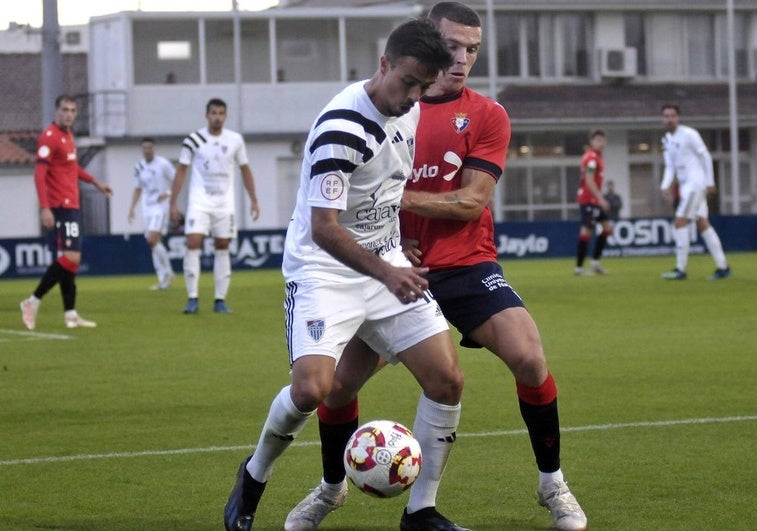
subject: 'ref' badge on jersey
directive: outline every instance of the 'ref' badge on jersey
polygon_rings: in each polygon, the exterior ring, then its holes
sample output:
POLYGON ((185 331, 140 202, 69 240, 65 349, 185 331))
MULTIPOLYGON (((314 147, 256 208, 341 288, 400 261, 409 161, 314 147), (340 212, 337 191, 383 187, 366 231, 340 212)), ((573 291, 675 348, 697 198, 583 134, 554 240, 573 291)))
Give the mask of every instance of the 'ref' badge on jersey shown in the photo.
POLYGON ((455 113, 455 117, 451 121, 451 122, 457 133, 460 133, 467 128, 470 123, 470 119, 467 117, 467 113, 455 113))
POLYGON ((325 329, 325 324, 324 320, 320 319, 316 319, 314 320, 309 320, 306 322, 306 326, 309 336, 317 343, 322 337, 324 333, 325 329))

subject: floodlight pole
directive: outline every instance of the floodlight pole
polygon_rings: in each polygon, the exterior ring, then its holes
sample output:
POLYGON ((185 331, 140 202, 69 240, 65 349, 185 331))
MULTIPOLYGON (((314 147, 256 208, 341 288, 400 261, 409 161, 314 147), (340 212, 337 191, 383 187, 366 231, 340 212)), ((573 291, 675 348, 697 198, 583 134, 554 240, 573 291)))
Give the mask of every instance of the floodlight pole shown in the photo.
POLYGON ((58 22, 57 0, 43 0, 42 52, 41 57, 41 107, 42 111, 41 122, 42 129, 46 127, 54 117, 55 106, 54 101, 63 91, 62 68, 59 39, 60 29, 58 22))
POLYGON ((738 136, 737 93, 735 62, 735 32, 734 9, 733 0, 726 0, 727 16, 727 34, 729 100, 730 132, 731 189, 732 203, 732 214, 737 215, 740 213, 739 165, 738 154, 739 147, 738 136))

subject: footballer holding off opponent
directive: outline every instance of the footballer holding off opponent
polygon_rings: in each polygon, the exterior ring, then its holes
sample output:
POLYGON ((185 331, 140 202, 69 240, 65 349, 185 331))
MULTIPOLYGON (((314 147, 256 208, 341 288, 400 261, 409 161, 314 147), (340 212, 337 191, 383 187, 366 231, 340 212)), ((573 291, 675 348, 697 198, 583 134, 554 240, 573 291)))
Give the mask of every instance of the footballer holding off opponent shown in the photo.
MULTIPOLYGON (((441 2, 433 7, 428 18, 439 28, 456 62, 441 75, 422 100, 413 177, 406 187, 402 202, 401 229, 404 237, 415 240, 417 247, 410 246, 411 260, 430 269, 426 279, 447 319, 463 333, 462 345, 487 348, 505 362, 515 377, 521 413, 527 426, 539 471, 538 502, 549 509, 558 530, 583 530, 587 524, 587 518, 565 482, 560 466, 560 437, 556 385, 549 372, 536 325, 517 294, 504 279, 493 240, 493 218, 487 206, 503 170, 510 134, 509 117, 500 105, 464 86, 480 48, 482 31, 479 17, 473 10, 456 2, 441 2)), ((324 473, 322 483, 290 512, 285 528, 289 531, 315 529, 329 512, 344 504, 347 492, 342 456, 347 440, 358 425, 357 390, 379 363, 378 355, 373 354, 374 365, 357 374, 338 364, 332 391, 318 410, 324 473)), ((420 477, 410 491, 408 509, 420 515, 434 508, 436 491, 420 477)), ((413 522, 401 521, 401 531, 453 530, 458 528, 443 520, 413 522)), ((347 346, 341 360, 370 356, 370 347, 357 337, 347 346)))
POLYGON ((187 175, 187 171, 191 166, 191 176, 185 227, 187 248, 183 263, 183 268, 188 300, 182 313, 195 315, 200 310, 198 302, 201 248, 205 236, 209 234, 214 238, 214 313, 231 313, 225 301, 231 278, 231 261, 229 247, 232 239, 236 237, 237 229, 235 218, 234 165, 239 165, 242 181, 250 201, 250 210, 253 220, 257 220, 260 213, 256 195, 253 175, 249 165, 245 143, 241 134, 224 127, 227 116, 227 106, 223 100, 214 97, 206 105, 207 126, 191 133, 184 139, 170 197, 170 216, 176 222, 181 216, 176 202, 187 175))
POLYGON ((31 331, 35 328, 37 315, 41 300, 50 289, 59 283, 64 307, 64 321, 67 328, 84 327, 95 327, 97 323, 81 318, 75 308, 77 290, 75 279, 81 260, 81 221, 79 180, 92 184, 108 198, 113 194, 109 186, 100 182, 78 164, 75 142, 71 129, 77 114, 77 102, 72 96, 62 95, 55 100, 55 115, 53 123, 46 128, 38 138, 34 178, 39 202, 42 227, 47 230, 51 251, 57 254, 55 261, 48 267, 32 295, 20 303, 23 324, 31 331))
POLYGON ((128 219, 130 223, 134 220, 136 204, 141 198, 143 222, 145 226, 145 239, 151 250, 152 261, 158 280, 158 284, 151 286, 149 290, 168 290, 174 278, 174 274, 168 252, 163 243, 163 237, 168 233, 169 217, 169 201, 174 174, 173 165, 164 157, 156 155, 154 138, 145 137, 140 144, 144 156, 134 167, 134 189, 128 215, 128 219))
POLYGON ((608 237, 612 234, 613 224, 609 216, 610 204, 601 193, 604 179, 604 164, 602 153, 606 143, 606 133, 600 129, 594 129, 589 134, 589 148, 583 156, 581 164, 581 179, 577 195, 581 218, 577 248, 576 265, 574 273, 578 275, 608 274, 607 270, 599 263, 608 237), (583 265, 587 252, 589 243, 595 230, 596 222, 601 225, 602 231, 596 238, 594 246, 593 258, 589 270, 585 270, 583 265))
MULTIPOLYGON (((419 111, 417 101, 453 61, 439 32, 426 21, 412 20, 398 26, 389 36, 378 69, 369 80, 352 84, 336 95, 318 116, 308 135, 294 214, 288 227, 282 269, 286 282, 286 331, 291 367, 291 382, 274 398, 253 455, 243 461, 223 515, 227 531, 248 531, 276 459, 286 450, 332 387, 337 361, 343 372, 360 374, 375 367, 374 358, 343 357, 344 346, 357 335, 391 363, 403 362, 423 389, 413 429, 424 456, 419 479, 436 490, 453 444, 460 416, 463 378, 448 326, 439 307, 426 291, 425 268, 412 267, 400 245, 399 210, 406 179, 410 179, 419 111)), ((434 529, 433 522, 445 521, 446 529, 462 530, 434 510, 416 513, 408 506, 401 518, 401 528, 411 521, 427 529, 434 529)))

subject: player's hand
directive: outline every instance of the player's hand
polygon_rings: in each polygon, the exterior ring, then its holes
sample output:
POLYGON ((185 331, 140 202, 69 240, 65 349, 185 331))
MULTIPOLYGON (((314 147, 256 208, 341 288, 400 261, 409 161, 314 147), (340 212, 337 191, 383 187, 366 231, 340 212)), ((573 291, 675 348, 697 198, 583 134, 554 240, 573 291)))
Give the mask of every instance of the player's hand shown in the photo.
POLYGON ((54 217, 50 208, 42 208, 40 212, 40 217, 42 225, 45 229, 51 229, 55 226, 55 221, 54 217))
POLYGON ((171 192, 164 192, 160 194, 159 194, 157 198, 157 201, 160 202, 164 201, 171 197, 171 192))
POLYGON ((428 281, 422 276, 428 272, 428 268, 409 267, 399 267, 389 266, 390 270, 384 281, 385 284, 394 295, 404 304, 408 304, 414 302, 424 296, 424 292, 428 289, 428 281))
POLYGON ((113 193, 113 191, 109 185, 98 182, 97 185, 98 189, 108 198, 112 197, 113 193))
POLYGON ((601 199, 600 202, 600 207, 601 207, 603 211, 608 212, 610 211, 610 205, 608 201, 604 199, 601 199))
POLYGON ((420 266, 422 254, 418 247, 418 240, 410 239, 404 239, 404 237, 401 241, 401 246, 404 254, 413 266, 420 266))
POLYGON ((708 195, 716 195, 717 191, 717 190, 716 186, 712 185, 714 186, 708 186, 706 190, 708 195))
POLYGON ((127 219, 130 225, 134 220, 135 218, 135 214, 133 210, 134 209, 130 210, 128 214, 127 219))
POLYGON ((253 221, 255 221, 259 218, 260 212, 260 211, 257 200, 253 200, 255 201, 251 201, 250 210, 252 217, 253 221))
POLYGON ((170 219, 175 222, 177 222, 181 219, 181 214, 176 204, 171 204, 170 207, 170 219))
POLYGON ((673 199, 673 193, 672 188, 666 188, 661 191, 662 197, 668 201, 672 201, 673 199))

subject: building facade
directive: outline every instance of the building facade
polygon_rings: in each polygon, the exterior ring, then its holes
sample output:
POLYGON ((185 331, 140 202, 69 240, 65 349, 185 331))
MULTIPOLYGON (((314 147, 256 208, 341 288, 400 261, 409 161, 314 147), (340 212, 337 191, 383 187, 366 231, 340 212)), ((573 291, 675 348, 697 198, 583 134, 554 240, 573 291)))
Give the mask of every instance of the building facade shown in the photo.
MULTIPOLYGON (((729 24, 725 2, 660 0, 515 2, 510 0, 468 2, 483 16, 484 43, 469 84, 500 101, 512 117, 513 133, 505 174, 497 188, 492 208, 496 220, 577 220, 575 197, 588 130, 599 126, 607 131, 606 174, 624 199, 623 217, 671 215, 658 190, 662 172, 660 104, 670 102, 681 105, 682 122, 699 129, 713 154, 719 192, 710 205, 715 214, 757 214, 757 4, 749 0, 734 0, 733 25, 729 24), (735 88, 738 174, 732 171, 730 86, 735 88), (732 41, 734 74, 728 69, 732 41)), ((371 76, 389 31, 407 18, 421 16, 433 2, 360 2, 304 0, 283 2, 279 8, 260 12, 158 13, 126 12, 93 18, 88 26, 87 134, 100 149, 88 168, 116 190, 108 209, 98 209, 93 218, 100 231, 117 234, 137 231, 126 222, 132 169, 139 156, 138 146, 141 136, 157 137, 159 153, 176 160, 183 136, 204 125, 205 102, 219 96, 229 104, 228 127, 244 134, 263 207, 260 221, 249 220, 240 183, 240 226, 247 229, 286 227, 291 212, 299 179, 302 144, 313 119, 322 106, 347 83, 371 76)), ((38 230, 35 219, 30 230, 38 230)))

